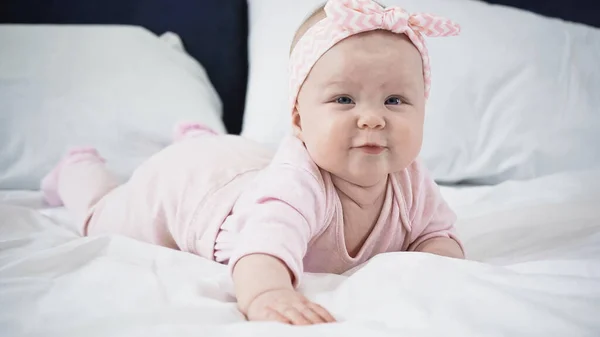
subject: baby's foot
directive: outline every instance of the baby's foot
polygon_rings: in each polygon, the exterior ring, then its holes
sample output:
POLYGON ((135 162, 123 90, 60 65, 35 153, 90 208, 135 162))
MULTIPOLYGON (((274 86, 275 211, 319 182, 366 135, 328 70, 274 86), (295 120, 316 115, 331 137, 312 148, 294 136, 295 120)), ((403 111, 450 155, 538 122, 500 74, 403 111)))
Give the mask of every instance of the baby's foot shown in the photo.
POLYGON ((176 126, 173 137, 173 141, 176 142, 180 141, 184 139, 207 134, 217 135, 217 132, 206 126, 200 123, 192 122, 188 122, 184 123, 181 123, 176 126))
POLYGON ((42 179, 40 188, 42 192, 43 197, 47 204, 53 207, 63 206, 62 201, 58 193, 58 181, 60 174, 60 172, 65 164, 68 164, 88 160, 104 162, 105 160, 101 157, 95 148, 87 147, 83 147, 79 148, 75 148, 69 151, 67 155, 42 179))

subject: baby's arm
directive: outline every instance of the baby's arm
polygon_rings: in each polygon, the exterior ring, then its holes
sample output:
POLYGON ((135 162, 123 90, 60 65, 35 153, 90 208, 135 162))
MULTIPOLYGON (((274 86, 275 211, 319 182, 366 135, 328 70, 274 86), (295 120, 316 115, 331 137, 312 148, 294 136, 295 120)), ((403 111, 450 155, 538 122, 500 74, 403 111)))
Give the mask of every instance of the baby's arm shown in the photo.
POLYGON ((417 162, 411 166, 409 173, 410 181, 405 181, 403 186, 411 187, 405 191, 406 198, 409 202, 408 208, 408 214, 410 218, 409 251, 417 251, 455 258, 465 259, 465 254, 462 244, 459 239, 454 226, 457 217, 443 198, 437 185, 424 166, 417 162))
POLYGON ((424 241, 415 248, 415 251, 430 253, 443 256, 465 259, 464 253, 461 247, 456 240, 446 237, 441 236, 439 237, 434 237, 424 241))
POLYGON ((254 299, 267 292, 277 290, 294 290, 292 283, 292 273, 282 261, 272 256, 264 254, 251 254, 243 257, 238 261, 233 271, 233 278, 238 304, 242 312, 248 312, 248 308, 254 299))
POLYGON ((239 260, 233 272, 233 277, 240 310, 245 313, 248 319, 253 321, 270 320, 289 324, 300 325, 334 322, 335 320, 328 311, 317 304, 309 301, 292 286, 291 272, 281 260, 265 254, 252 254, 244 257, 239 260))
POLYGON ((285 165, 267 168, 239 199, 230 218, 239 229, 238 241, 229 263, 235 287, 239 309, 251 320, 274 320, 294 324, 307 324, 333 321, 333 319, 326 310, 315 304, 310 302, 295 290, 303 271, 303 261, 310 239, 319 232, 324 224, 324 193, 322 184, 308 172, 285 165))

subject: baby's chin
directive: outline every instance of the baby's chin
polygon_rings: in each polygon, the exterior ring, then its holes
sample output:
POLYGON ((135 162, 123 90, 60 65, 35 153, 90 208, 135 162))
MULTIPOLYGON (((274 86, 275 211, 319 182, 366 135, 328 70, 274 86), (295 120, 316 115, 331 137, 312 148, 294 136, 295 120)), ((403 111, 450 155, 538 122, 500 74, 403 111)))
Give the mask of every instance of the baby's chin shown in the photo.
POLYGON ((361 176, 351 177, 349 182, 353 184, 354 185, 366 188, 377 186, 385 182, 387 182, 387 178, 388 174, 382 174, 384 175, 379 174, 381 175, 361 176))
POLYGON ((378 169, 363 169, 357 168, 355 169, 350 169, 345 172, 338 174, 333 173, 339 177, 354 185, 366 188, 376 186, 386 181, 389 174, 391 173, 386 170, 378 169))
POLYGON ((355 185, 365 187, 375 186, 383 181, 387 181, 387 177, 391 174, 399 172, 405 169, 407 165, 402 162, 390 162, 386 161, 374 162, 359 162, 349 163, 343 170, 340 174, 334 174, 355 185))

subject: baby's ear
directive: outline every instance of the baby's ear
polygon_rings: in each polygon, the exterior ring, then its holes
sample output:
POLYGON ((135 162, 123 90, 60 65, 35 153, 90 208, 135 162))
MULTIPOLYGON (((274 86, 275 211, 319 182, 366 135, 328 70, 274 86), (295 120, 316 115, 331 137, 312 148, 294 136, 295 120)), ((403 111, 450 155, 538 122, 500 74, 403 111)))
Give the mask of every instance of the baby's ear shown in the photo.
POLYGON ((301 122, 301 118, 297 108, 297 106, 295 106, 292 115, 292 122, 293 132, 296 137, 303 141, 302 132, 301 122))

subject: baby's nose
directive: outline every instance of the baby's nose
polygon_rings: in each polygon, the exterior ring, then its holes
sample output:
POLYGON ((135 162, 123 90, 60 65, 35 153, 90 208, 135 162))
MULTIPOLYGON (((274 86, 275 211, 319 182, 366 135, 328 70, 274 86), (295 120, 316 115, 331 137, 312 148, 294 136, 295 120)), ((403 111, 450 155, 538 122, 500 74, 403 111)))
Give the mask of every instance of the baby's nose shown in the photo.
POLYGON ((385 127, 385 120, 380 116, 376 113, 365 113, 359 118, 358 123, 358 127, 362 129, 367 129, 365 128, 374 129, 381 129, 385 127))

